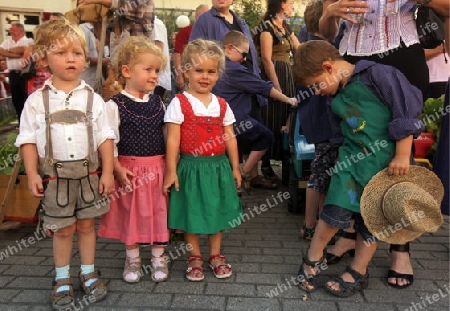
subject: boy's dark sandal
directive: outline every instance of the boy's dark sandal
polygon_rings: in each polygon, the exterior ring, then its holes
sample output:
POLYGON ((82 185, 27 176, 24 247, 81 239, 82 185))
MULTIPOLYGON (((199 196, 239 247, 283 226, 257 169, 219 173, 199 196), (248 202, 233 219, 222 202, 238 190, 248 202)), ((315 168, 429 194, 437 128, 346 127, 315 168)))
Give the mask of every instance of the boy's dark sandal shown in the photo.
POLYGON ((87 274, 81 274, 81 270, 79 274, 80 284, 81 288, 82 288, 87 296, 89 296, 93 297, 94 301, 98 302, 102 300, 106 297, 107 293, 107 289, 103 282, 100 279, 100 271, 96 272, 95 271, 87 274), (86 282, 90 280, 91 279, 96 279, 93 283, 88 286, 85 285, 86 282))
POLYGON ((260 175, 258 175, 250 179, 250 186, 254 188, 272 189, 276 189, 278 188, 278 184, 270 180, 266 179, 262 176, 260 175))
POLYGON ((65 279, 54 280, 52 284, 53 288, 52 295, 52 305, 54 310, 66 310, 71 308, 74 302, 74 298, 73 285, 71 278, 63 278, 65 279), (63 286, 69 286, 69 290, 66 290, 58 292, 56 291, 63 286))
POLYGON ((276 175, 271 166, 267 166, 269 167, 261 167, 261 171, 265 179, 269 180, 273 182, 280 183, 281 181, 281 179, 276 175))
POLYGON ((330 293, 337 296, 342 297, 347 297, 351 296, 357 292, 366 289, 368 286, 368 278, 369 276, 368 269, 365 275, 363 275, 358 272, 347 266, 345 271, 351 275, 355 281, 353 282, 347 282, 343 280, 342 276, 338 276, 330 280, 339 283, 339 290, 334 289, 326 284, 325 285, 325 289, 330 293))
MULTIPOLYGON (((349 254, 350 257, 354 257, 355 255, 355 249, 351 249, 345 252, 340 256, 335 255, 331 253, 327 253, 326 258, 328 266, 329 265, 335 264, 339 262, 346 254, 349 254)), ((354 240, 356 240, 356 232, 351 233, 343 231, 340 238, 344 238, 354 240)))
MULTIPOLYGON (((389 285, 395 288, 399 289, 403 289, 408 287, 412 285, 414 279, 412 274, 402 274, 397 272, 393 270, 388 270, 388 274, 386 280, 388 284, 389 285), (389 278, 402 278, 408 281, 409 283, 410 284, 402 285, 395 284, 388 282, 389 278)), ((404 245, 397 245, 391 244, 389 251, 390 252, 394 250, 394 251, 401 252, 408 252, 409 254, 409 243, 408 243, 404 245)))
POLYGON ((322 258, 317 261, 310 261, 307 257, 307 251, 305 255, 302 259, 302 262, 299 269, 298 274, 297 280, 299 283, 298 285, 299 289, 300 289, 309 293, 313 292, 317 289, 316 282, 316 276, 317 278, 319 272, 313 275, 306 273, 305 269, 302 267, 305 265, 310 267, 311 268, 318 268, 321 264, 325 262, 326 253, 325 249, 322 258), (305 282, 309 283, 306 285, 303 283, 305 282), (308 286, 312 286, 312 288, 308 288, 308 286))
POLYGON ((307 228, 306 225, 303 225, 299 233, 301 238, 305 239, 306 240, 312 240, 313 236, 315 232, 315 227, 311 228, 307 228))

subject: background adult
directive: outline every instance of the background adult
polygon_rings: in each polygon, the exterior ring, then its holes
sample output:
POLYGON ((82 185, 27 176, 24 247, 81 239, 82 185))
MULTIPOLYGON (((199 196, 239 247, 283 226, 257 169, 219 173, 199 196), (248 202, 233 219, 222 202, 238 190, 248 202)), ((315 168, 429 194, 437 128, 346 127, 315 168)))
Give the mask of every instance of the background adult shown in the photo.
MULTIPOLYGON (((448 215, 450 214, 450 197, 449 199, 450 179, 449 161, 450 155, 449 149, 450 141, 449 129, 450 119, 450 113, 445 113, 441 123, 440 133, 436 155, 434 163, 434 170, 441 180, 445 188, 443 201, 441 205, 441 210, 443 214, 448 215)), ((446 0, 435 0, 429 3, 428 5, 445 19, 445 23, 446 39, 445 38, 446 51, 450 51, 450 1, 446 0)), ((445 111, 449 111, 450 103, 450 78, 449 78, 445 95, 444 108, 445 111)))
POLYGON ((154 20, 154 5, 153 0, 140 1, 118 0, 78 0, 78 6, 93 4, 100 4, 120 12, 115 18, 114 23, 114 31, 111 32, 110 45, 110 50, 111 62, 114 63, 117 51, 120 44, 122 42, 129 36, 144 36, 151 38, 154 20))
MULTIPOLYGON (((340 23, 342 19, 345 24, 344 34, 339 46, 339 50, 346 60, 352 63, 365 59, 396 67, 405 75, 409 82, 425 93, 429 81, 428 70, 423 49, 419 43, 419 39, 414 18, 417 1, 399 0, 394 2, 397 7, 397 12, 387 12, 386 7, 387 0, 370 0, 366 1, 342 0, 324 0, 323 13, 319 23, 320 33, 329 40, 334 39, 338 33, 340 23)), ((389 285, 399 288, 405 288, 413 283, 413 271, 409 255, 409 244, 404 245, 391 245, 390 249, 391 255, 391 264, 387 280, 389 285)), ((356 241, 341 238, 330 251, 333 255, 340 256, 353 247, 356 241)), ((419 2, 430 2, 425 0, 419 2)))
POLYGON ((19 122, 20 122, 20 117, 27 97, 26 86, 26 78, 21 77, 22 61, 22 57, 26 49, 26 47, 33 44, 33 39, 26 37, 23 24, 18 23, 14 23, 10 25, 9 33, 12 38, 4 40, 0 47, 0 56, 6 57, 7 67, 9 71, 9 80, 11 91, 12 100, 14 105, 19 122))
POLYGON ((440 45, 434 49, 425 49, 425 54, 429 70, 429 74, 430 78, 429 85, 426 91, 424 97, 424 101, 428 98, 438 98, 444 94, 447 82, 450 76, 450 57, 447 51, 444 51, 444 46, 440 45))
MULTIPOLYGON (((231 30, 236 30, 244 33, 249 40, 249 52, 243 65, 256 75, 260 77, 260 71, 258 63, 257 53, 252 39, 252 35, 248 26, 244 20, 237 16, 230 8, 234 0, 212 0, 212 8, 201 15, 193 26, 189 41, 200 38, 219 42, 222 40, 223 36, 231 30)), ((264 97, 258 95, 255 101, 255 105, 266 105, 268 100, 264 97)))
POLYGON ((10 90, 8 74, 7 67, 6 59, 4 58, 0 58, 0 98, 5 98, 10 95, 10 90))
MULTIPOLYGON (((268 0, 266 11, 260 24, 256 27, 255 42, 261 57, 261 66, 262 76, 266 79, 271 81, 276 89, 289 97, 295 97, 295 88, 290 61, 291 51, 296 50, 300 44, 297 38, 287 23, 285 19, 291 17, 294 12, 294 0, 268 0)), ((269 128, 274 133, 274 142, 271 148, 266 152, 261 165, 261 171, 266 179, 270 179, 273 181, 279 181, 279 177, 274 172, 270 165, 270 159, 281 160, 286 159, 283 155, 284 152, 282 143, 281 128, 287 124, 287 119, 290 108, 286 104, 269 98, 269 105, 265 106, 261 109, 263 124, 269 128)), ((288 160, 283 162, 283 183, 287 185, 289 177, 289 164, 288 160)))
MULTIPOLYGON (((154 33, 153 38, 155 43, 162 51, 167 60, 169 60, 169 49, 168 42, 167 29, 165 25, 162 20, 155 16, 154 23, 154 33)), ((166 91, 171 91, 171 75, 170 68, 169 64, 166 64, 165 68, 160 71, 158 85, 155 89, 153 93, 160 96, 163 101, 166 91)))
MULTIPOLYGON (((176 21, 177 25, 180 29, 175 39, 173 58, 174 65, 176 72, 175 82, 176 86, 179 90, 184 90, 185 83, 184 76, 180 71, 181 65, 181 55, 183 52, 185 47, 189 41, 190 36, 192 31, 193 25, 189 23, 186 25, 187 22, 190 22, 188 16, 180 15, 176 21)), ((195 15, 195 19, 197 20, 201 14, 209 10, 208 5, 202 4, 196 8, 195 15)))
MULTIPOLYGON (((84 70, 81 77, 87 84, 94 88, 98 58, 98 48, 97 39, 95 35, 94 29, 94 25, 91 23, 85 23, 78 25, 83 32, 86 38, 86 43, 89 55, 88 56, 89 63, 89 67, 84 70)), ((102 65, 107 66, 110 62, 109 58, 104 57, 102 60, 102 65)))

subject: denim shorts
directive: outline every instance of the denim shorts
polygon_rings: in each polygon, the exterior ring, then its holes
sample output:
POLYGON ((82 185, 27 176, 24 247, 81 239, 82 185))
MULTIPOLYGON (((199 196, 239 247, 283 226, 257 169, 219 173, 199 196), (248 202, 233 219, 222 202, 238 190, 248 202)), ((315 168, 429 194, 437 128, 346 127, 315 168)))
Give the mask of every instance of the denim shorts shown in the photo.
POLYGON ((320 216, 320 217, 324 222, 333 227, 340 229, 347 229, 351 227, 351 221, 353 218, 355 222, 354 227, 355 231, 361 235, 364 241, 369 241, 373 243, 379 242, 377 238, 371 234, 365 225, 362 217, 360 213, 353 212, 347 209, 334 205, 325 205, 320 216))

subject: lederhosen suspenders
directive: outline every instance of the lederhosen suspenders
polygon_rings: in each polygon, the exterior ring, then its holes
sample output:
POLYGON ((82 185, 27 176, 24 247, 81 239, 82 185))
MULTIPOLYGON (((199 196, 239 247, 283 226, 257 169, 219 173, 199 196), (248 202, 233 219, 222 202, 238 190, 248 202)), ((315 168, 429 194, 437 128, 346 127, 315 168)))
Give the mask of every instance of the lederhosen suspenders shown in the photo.
POLYGON ((43 89, 43 102, 45 111, 46 133, 46 142, 44 159, 40 159, 40 165, 43 165, 42 171, 44 172, 43 183, 56 179, 57 180, 56 191, 56 202, 59 207, 66 207, 69 203, 69 191, 70 181, 78 181, 81 188, 81 198, 85 204, 94 203, 96 197, 97 187, 91 184, 89 176, 92 174, 98 174, 100 171, 95 171, 98 166, 98 154, 94 146, 94 141, 92 119, 93 91, 86 87, 88 94, 86 112, 78 110, 62 110, 51 114, 49 108, 49 88, 48 86, 43 89), (72 124, 80 122, 85 123, 87 127, 88 141, 88 155, 85 159, 81 159, 65 161, 60 161, 54 158, 51 134, 51 123, 58 123, 72 124), (94 170, 90 172, 90 168, 94 170))

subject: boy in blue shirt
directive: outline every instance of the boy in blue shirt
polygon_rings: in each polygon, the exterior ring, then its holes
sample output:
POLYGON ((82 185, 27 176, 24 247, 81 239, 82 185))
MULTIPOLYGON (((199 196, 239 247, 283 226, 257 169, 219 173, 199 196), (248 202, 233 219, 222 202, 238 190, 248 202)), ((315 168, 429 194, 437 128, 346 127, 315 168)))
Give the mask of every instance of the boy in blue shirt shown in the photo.
POLYGON ((294 98, 289 98, 274 88, 271 82, 262 80, 260 77, 251 72, 242 64, 245 60, 249 52, 250 43, 246 36, 242 33, 238 31, 230 31, 222 39, 226 57, 225 72, 214 88, 213 93, 226 99, 236 118, 235 129, 237 136, 239 148, 242 148, 244 144, 250 147, 248 158, 242 168, 241 172, 244 182, 254 187, 273 189, 278 188, 277 184, 265 179, 258 174, 257 167, 259 161, 273 142, 273 135, 271 131, 252 116, 252 102, 256 100, 256 95, 261 95, 265 97, 271 97, 296 107, 298 101, 294 98))
POLYGON ((401 72, 392 67, 362 60, 353 65, 343 59, 336 48, 326 41, 308 41, 301 46, 294 57, 294 77, 301 85, 311 87, 317 95, 329 95, 334 96, 331 106, 332 116, 331 123, 335 132, 343 135, 343 142, 339 149, 338 159, 332 173, 331 182, 324 207, 309 249, 304 257, 298 273, 299 285, 302 290, 310 292, 316 289, 315 278, 320 271, 316 268, 324 262, 324 249, 331 237, 340 229, 347 229, 354 217, 357 239, 354 259, 342 275, 327 282, 325 289, 333 295, 347 297, 368 287, 368 265, 378 245, 376 237, 369 232, 360 214, 360 197, 364 188, 373 175, 387 167, 390 175, 404 175, 408 173, 411 160, 411 149, 413 136, 418 136, 423 129, 417 126, 422 107, 422 98, 420 90, 410 84, 401 72))

